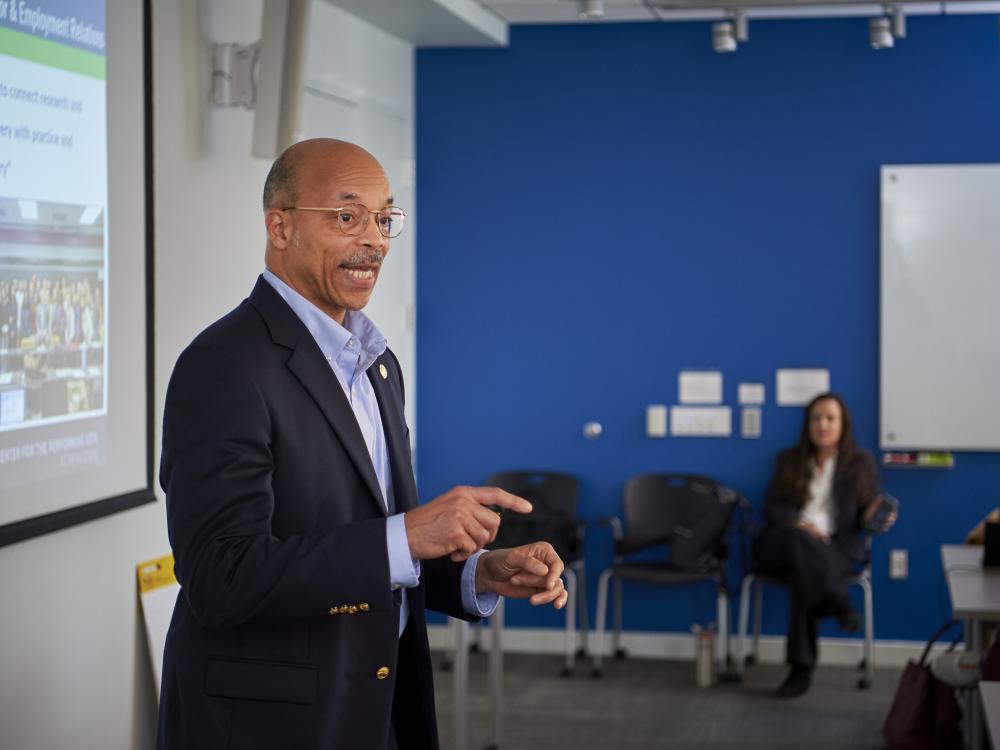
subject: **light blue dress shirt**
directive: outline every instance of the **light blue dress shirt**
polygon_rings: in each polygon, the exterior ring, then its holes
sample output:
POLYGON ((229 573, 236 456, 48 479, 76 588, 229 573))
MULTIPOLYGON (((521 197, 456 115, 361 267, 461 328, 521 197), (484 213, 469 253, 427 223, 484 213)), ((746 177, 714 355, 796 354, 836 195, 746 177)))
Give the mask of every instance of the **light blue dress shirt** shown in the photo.
MULTIPOLYGON (((388 498, 393 490, 386 443, 377 400, 365 371, 386 351, 387 341, 371 320, 360 311, 347 311, 343 327, 269 270, 265 269, 263 276, 292 309, 309 331, 329 363, 353 410, 373 464, 385 507, 389 510, 388 498)), ((391 587, 413 588, 419 584, 420 564, 410 557, 403 512, 387 517, 386 531, 391 587)), ((475 569, 481 550, 468 559, 463 570, 461 581, 463 607, 468 613, 484 617, 491 615, 498 604, 498 595, 487 593, 478 594, 475 590, 475 569)), ((401 598, 399 634, 403 632, 409 615, 407 596, 401 598)))

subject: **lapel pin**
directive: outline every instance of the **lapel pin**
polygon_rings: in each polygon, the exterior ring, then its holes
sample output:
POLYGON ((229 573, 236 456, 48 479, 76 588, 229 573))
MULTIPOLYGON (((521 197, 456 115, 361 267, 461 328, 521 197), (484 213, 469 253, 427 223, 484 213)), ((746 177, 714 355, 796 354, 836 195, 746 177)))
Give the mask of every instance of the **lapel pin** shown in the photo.
POLYGON ((384 364, 380 364, 379 366, 379 370, 380 374, 383 379, 387 379, 388 377, 388 373, 387 369, 384 364))

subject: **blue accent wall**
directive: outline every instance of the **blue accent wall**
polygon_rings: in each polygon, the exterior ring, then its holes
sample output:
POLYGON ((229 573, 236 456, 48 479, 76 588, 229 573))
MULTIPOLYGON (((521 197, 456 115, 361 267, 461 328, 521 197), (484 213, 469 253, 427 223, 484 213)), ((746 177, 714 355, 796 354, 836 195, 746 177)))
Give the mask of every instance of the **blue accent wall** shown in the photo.
MULTIPOLYGON (((776 452, 796 440, 802 409, 774 406, 776 367, 825 367, 852 408, 860 444, 877 450, 879 318, 879 166, 892 163, 1000 162, 1000 45, 994 16, 911 17, 908 38, 881 52, 867 47, 867 19, 752 22, 750 41, 730 56, 712 53, 708 23, 513 26, 509 49, 420 50, 417 55, 418 256, 418 478, 424 499, 507 468, 550 468, 578 474, 583 484, 581 515, 591 518, 619 512, 624 481, 636 472, 705 472, 741 490, 759 507, 776 452), (678 370, 709 367, 725 373, 724 402, 734 407, 734 438, 645 438, 645 405, 677 403, 678 370), (768 387, 761 440, 739 439, 736 390, 739 381, 762 381, 768 387), (601 439, 585 441, 581 427, 590 419, 604 424, 601 439)), ((954 471, 883 470, 883 485, 903 502, 899 524, 874 545, 877 638, 924 639, 948 614, 938 545, 959 540, 1000 498, 1000 454, 962 454, 954 471), (910 552, 910 579, 890 582, 887 576, 889 548, 910 552)), ((625 629, 681 631, 713 619, 713 593, 706 587, 670 593, 636 586, 626 592, 625 629)), ((597 574, 610 560, 610 534, 595 529, 587 539, 592 611, 597 574)), ((563 616, 517 603, 507 611, 513 625, 559 627, 563 616)), ((784 632, 783 595, 770 595, 764 630, 784 632)))

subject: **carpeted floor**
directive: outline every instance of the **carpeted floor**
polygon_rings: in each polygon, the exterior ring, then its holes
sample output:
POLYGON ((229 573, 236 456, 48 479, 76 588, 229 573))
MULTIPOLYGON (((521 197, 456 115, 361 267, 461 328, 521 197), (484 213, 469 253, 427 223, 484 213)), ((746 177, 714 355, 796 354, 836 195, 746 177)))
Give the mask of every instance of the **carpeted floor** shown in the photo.
MULTIPOLYGON (((901 670, 877 669, 874 687, 864 692, 855 688, 858 672, 846 668, 822 667, 816 671, 812 690, 800 699, 778 700, 771 695, 786 673, 783 666, 761 665, 749 669, 743 684, 725 684, 702 690, 694 687, 693 663, 639 659, 607 662, 601 680, 589 677, 589 664, 580 663, 575 678, 559 677, 561 660, 554 656, 507 654, 504 661, 504 728, 500 747, 506 750, 636 750, 640 748, 774 750, 860 750, 882 748, 880 728, 892 699, 901 670)), ((442 654, 435 654, 435 685, 442 750, 481 750, 491 742, 486 657, 482 654, 471 655, 468 703, 468 748, 454 748, 452 674, 441 670, 442 654)))

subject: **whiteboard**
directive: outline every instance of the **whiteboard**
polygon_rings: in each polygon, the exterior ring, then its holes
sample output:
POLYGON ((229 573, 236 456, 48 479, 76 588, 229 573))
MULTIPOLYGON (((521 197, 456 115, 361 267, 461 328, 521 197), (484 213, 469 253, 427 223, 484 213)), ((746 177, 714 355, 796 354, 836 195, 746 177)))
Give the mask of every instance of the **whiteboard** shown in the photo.
POLYGON ((885 165, 881 171, 881 282, 880 445, 886 449, 1000 450, 1000 165, 963 165, 905 166, 885 165))

